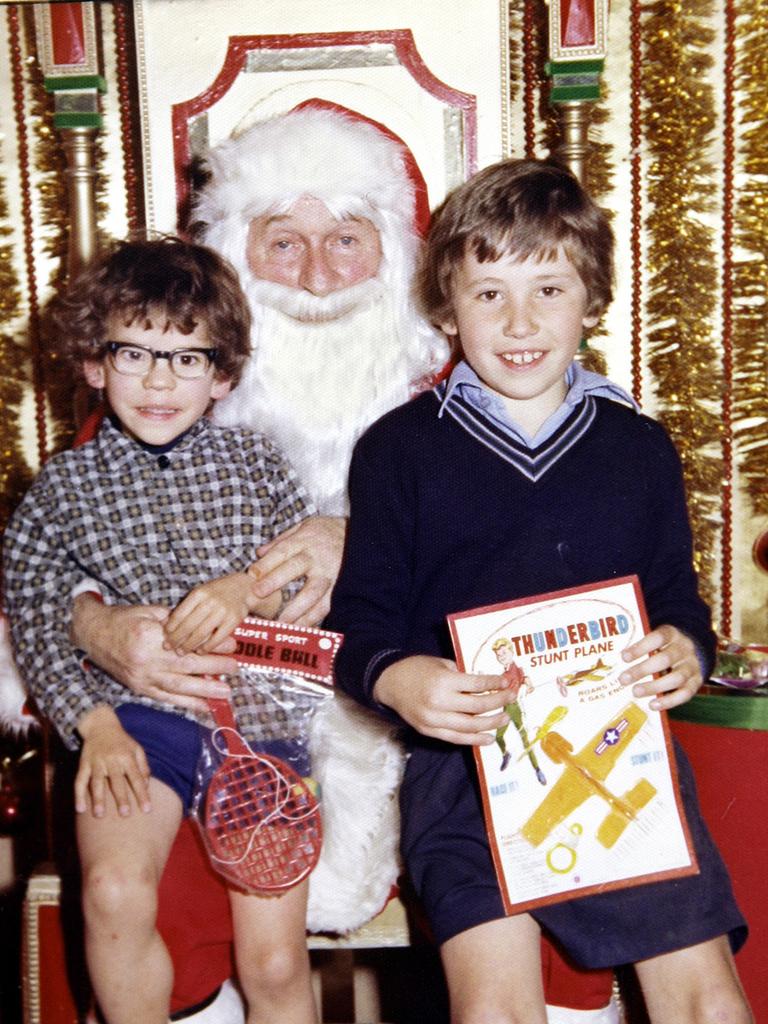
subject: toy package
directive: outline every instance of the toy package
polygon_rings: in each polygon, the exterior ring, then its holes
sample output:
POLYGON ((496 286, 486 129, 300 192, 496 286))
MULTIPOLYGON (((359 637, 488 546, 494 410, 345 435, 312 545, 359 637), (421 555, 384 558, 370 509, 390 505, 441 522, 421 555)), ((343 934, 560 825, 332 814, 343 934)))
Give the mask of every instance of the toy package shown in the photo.
POLYGON ((626 664, 621 657, 623 649, 649 631, 638 579, 632 576, 473 610, 448 617, 460 670, 495 675, 507 696, 508 725, 496 732, 494 744, 474 748, 489 840, 508 914, 573 897, 698 872, 680 798, 665 715, 649 707, 651 697, 637 698, 618 679, 626 664))
POLYGON ((214 726, 203 739, 192 812, 214 868, 230 883, 249 892, 280 892, 302 881, 317 864, 323 837, 317 788, 311 775, 310 730, 314 714, 332 697, 333 661, 342 637, 329 631, 285 625, 277 622, 247 619, 235 631, 240 672, 230 680, 232 692, 230 700, 209 700, 214 726))
POLYGON ((719 643, 715 667, 712 676, 712 681, 721 685, 737 689, 755 689, 759 687, 768 687, 768 646, 753 644, 743 644, 734 640, 726 640, 719 643))

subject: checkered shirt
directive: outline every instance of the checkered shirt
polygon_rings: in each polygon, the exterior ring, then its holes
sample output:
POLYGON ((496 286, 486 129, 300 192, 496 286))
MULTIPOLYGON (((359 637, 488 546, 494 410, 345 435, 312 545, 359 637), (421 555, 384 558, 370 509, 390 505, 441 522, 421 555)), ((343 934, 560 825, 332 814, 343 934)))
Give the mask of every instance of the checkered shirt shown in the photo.
MULTIPOLYGON (((257 559, 256 548, 315 511, 289 466, 265 438, 248 430, 218 427, 201 418, 166 456, 150 453, 106 420, 94 441, 50 459, 9 522, 4 539, 4 599, 18 666, 40 710, 51 719, 68 747, 80 745, 75 726, 83 714, 98 704, 141 703, 193 717, 199 716, 134 694, 98 668, 86 666, 69 639, 72 591, 83 579, 95 579, 108 603, 175 606, 194 586, 224 575, 243 571, 257 559)), ((246 699, 239 693, 237 701, 248 719, 246 699)))

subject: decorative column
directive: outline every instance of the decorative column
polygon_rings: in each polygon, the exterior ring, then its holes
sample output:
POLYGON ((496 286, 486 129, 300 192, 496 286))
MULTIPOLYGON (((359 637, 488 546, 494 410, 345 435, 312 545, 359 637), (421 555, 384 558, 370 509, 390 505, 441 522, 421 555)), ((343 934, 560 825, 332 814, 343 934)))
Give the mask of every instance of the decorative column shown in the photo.
POLYGON ((603 69, 607 43, 609 0, 548 0, 549 12, 549 60, 545 68, 552 79, 550 102, 556 107, 561 123, 560 142, 554 154, 584 183, 590 146, 588 136, 591 102, 600 98, 600 75, 603 69))
POLYGON ((36 34, 46 90, 54 94, 54 126, 60 130, 68 166, 67 170, 70 222, 68 261, 68 274, 73 275, 94 256, 97 247, 94 150, 96 134, 102 125, 98 94, 106 91, 105 79, 99 74, 96 35, 95 4, 91 2, 58 2, 35 5, 36 34))

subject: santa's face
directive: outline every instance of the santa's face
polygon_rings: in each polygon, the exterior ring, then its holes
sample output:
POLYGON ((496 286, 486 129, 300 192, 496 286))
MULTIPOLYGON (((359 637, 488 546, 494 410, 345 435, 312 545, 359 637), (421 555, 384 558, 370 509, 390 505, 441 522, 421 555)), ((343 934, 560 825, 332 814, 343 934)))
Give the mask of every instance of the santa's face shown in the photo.
POLYGON ((352 218, 336 219, 321 200, 310 196, 302 196, 285 213, 263 214, 250 222, 247 244, 247 259, 250 270, 256 278, 323 297, 374 278, 378 273, 382 257, 381 242, 377 228, 366 218, 352 218))

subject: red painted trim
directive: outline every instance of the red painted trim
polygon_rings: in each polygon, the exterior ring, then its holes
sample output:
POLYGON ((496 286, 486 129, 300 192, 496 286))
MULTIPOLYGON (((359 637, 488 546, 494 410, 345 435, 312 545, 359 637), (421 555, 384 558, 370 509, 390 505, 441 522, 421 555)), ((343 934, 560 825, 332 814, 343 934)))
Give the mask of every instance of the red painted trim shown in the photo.
MULTIPOLYGON (((291 35, 233 36, 229 38, 227 51, 221 69, 211 85, 192 99, 173 105, 171 111, 175 175, 179 220, 182 224, 189 197, 189 184, 187 173, 190 157, 188 119, 208 109, 226 94, 243 68, 248 53, 257 50, 275 50, 389 43, 393 46, 401 64, 417 82, 431 95, 462 110, 464 117, 464 158, 469 176, 477 169, 477 101, 474 95, 455 90, 434 76, 421 58, 409 29, 360 32, 318 33, 291 35)), ((370 121, 358 112, 348 111, 370 121)), ((326 102, 319 99, 308 102, 326 102)))
POLYGON ((560 44, 563 49, 573 47, 594 46, 596 41, 595 22, 595 0, 560 0, 560 44))
POLYGON ((51 32, 52 60, 55 68, 84 66, 87 58, 84 20, 81 2, 48 3, 51 32))

